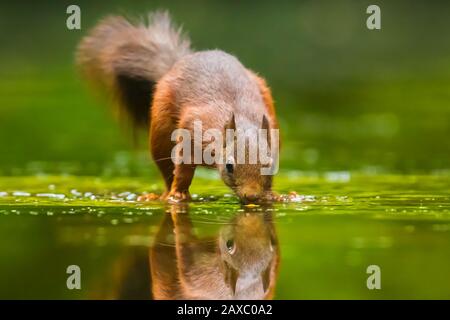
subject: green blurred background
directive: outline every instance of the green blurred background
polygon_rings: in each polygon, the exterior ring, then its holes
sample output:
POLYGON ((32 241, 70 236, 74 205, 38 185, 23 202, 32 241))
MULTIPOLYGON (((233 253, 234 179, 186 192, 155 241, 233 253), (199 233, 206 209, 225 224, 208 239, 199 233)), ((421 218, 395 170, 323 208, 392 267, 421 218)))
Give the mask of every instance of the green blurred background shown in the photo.
POLYGON ((0 175, 20 175, 42 173, 58 173, 108 175, 140 175, 153 169, 144 144, 141 152, 133 151, 132 143, 104 106, 106 102, 97 100, 89 92, 74 68, 74 52, 78 42, 101 17, 114 12, 134 16, 159 8, 169 9, 175 21, 181 24, 189 34, 196 50, 219 48, 236 55, 245 65, 265 76, 273 91, 284 139, 281 168, 308 171, 347 170, 374 173, 423 173, 448 172, 450 165, 450 42, 449 35, 450 3, 431 1, 375 1, 381 7, 382 29, 374 32, 366 28, 366 7, 374 1, 146 1, 77 1, 1 2, 0 10, 0 175), (66 29, 66 6, 75 3, 80 6, 82 30, 66 29))

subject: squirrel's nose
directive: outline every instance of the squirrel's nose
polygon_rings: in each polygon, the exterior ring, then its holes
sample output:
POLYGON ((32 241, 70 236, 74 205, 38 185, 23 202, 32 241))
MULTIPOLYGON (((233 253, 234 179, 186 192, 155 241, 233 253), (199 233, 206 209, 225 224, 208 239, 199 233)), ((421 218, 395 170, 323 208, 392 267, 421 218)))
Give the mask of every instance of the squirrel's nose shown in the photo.
POLYGON ((244 198, 246 202, 254 202, 258 200, 259 199, 259 195, 256 193, 250 193, 248 194, 244 194, 244 198))

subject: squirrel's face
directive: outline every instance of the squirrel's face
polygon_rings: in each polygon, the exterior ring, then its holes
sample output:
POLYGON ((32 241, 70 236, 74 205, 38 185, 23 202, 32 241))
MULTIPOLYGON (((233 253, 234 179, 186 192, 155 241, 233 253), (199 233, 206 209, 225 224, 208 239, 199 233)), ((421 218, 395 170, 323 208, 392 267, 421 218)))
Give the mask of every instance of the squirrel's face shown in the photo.
POLYGON ((224 141, 224 147, 222 151, 223 159, 223 164, 218 165, 218 169, 225 184, 235 191, 242 202, 246 203, 259 201, 265 198, 266 193, 271 190, 272 184, 272 175, 263 175, 264 167, 271 167, 273 163, 269 150, 271 146, 269 137, 266 137, 265 143, 267 155, 269 162, 263 165, 259 153, 259 146, 254 146, 255 142, 261 143, 259 139, 261 138, 257 129, 263 129, 269 132, 269 123, 267 117, 263 116, 261 128, 252 128, 251 125, 243 123, 241 118, 241 128, 250 128, 246 130, 238 130, 234 114, 233 114, 230 121, 225 125, 225 132, 232 130, 233 134, 232 139, 224 141), (227 148, 227 143, 233 143, 234 145, 232 149, 227 148), (242 160, 242 150, 245 154, 242 160), (253 157, 249 154, 252 152, 253 157))
POLYGON ((261 283, 257 287, 263 290, 261 294, 266 295, 270 285, 274 280, 274 270, 276 266, 278 252, 276 236, 275 230, 272 223, 265 214, 246 212, 237 216, 233 223, 222 229, 219 238, 219 245, 220 253, 224 263, 224 273, 226 283, 231 287, 233 294, 236 293, 252 283, 261 283))
POLYGON ((259 163, 255 164, 237 164, 233 157, 229 157, 224 164, 219 166, 219 170, 222 178, 226 185, 230 187, 244 203, 255 202, 264 198, 266 192, 271 190, 272 182, 272 176, 268 175, 262 175, 260 170, 264 167, 259 163))

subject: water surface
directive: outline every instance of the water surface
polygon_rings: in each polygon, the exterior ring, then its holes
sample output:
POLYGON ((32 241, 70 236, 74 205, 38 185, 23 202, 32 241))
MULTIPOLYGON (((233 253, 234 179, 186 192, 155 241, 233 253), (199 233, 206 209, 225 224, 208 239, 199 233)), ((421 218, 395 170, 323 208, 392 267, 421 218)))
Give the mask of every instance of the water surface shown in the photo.
POLYGON ((277 190, 284 193, 294 189, 301 195, 289 203, 278 203, 271 206, 240 206, 236 198, 218 181, 199 176, 193 186, 194 202, 181 206, 158 202, 136 202, 136 196, 146 192, 159 192, 161 184, 157 181, 154 185, 142 178, 109 178, 60 176, 6 177, 0 178, 0 232, 2 239, 0 246, 0 298, 180 298, 190 291, 191 297, 242 298, 259 298, 272 295, 274 299, 383 298, 450 298, 450 181, 446 175, 413 176, 377 175, 373 176, 336 172, 313 176, 296 172, 284 172, 277 179, 277 190), (82 290, 71 290, 66 287, 66 267, 74 264, 80 266, 82 274, 82 290), (366 285, 368 265, 380 265, 382 277, 382 290, 368 290, 366 285))

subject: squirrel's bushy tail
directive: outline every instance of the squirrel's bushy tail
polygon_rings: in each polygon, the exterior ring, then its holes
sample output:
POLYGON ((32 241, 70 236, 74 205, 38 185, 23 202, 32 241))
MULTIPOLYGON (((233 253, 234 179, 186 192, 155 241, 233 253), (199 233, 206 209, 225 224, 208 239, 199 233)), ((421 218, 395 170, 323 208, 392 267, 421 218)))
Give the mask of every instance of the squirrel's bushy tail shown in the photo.
POLYGON ((133 123, 135 128, 147 126, 149 122, 149 113, 152 96, 153 86, 172 67, 174 63, 185 55, 191 53, 189 39, 181 33, 181 28, 177 28, 173 25, 167 12, 159 12, 149 13, 148 23, 143 22, 135 24, 120 16, 111 16, 104 19, 80 42, 77 52, 76 60, 84 75, 95 84, 99 84, 112 93, 117 98, 121 119, 125 114, 133 123))

